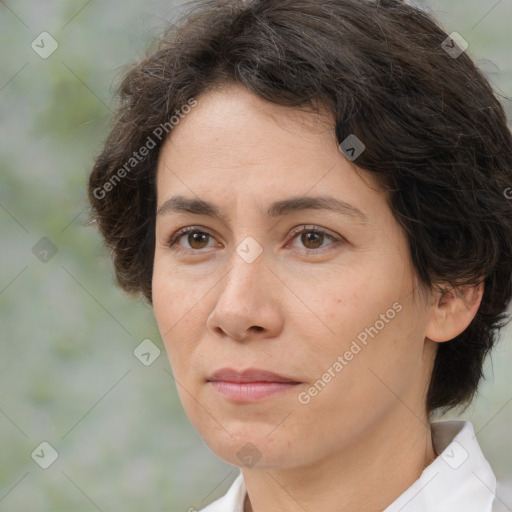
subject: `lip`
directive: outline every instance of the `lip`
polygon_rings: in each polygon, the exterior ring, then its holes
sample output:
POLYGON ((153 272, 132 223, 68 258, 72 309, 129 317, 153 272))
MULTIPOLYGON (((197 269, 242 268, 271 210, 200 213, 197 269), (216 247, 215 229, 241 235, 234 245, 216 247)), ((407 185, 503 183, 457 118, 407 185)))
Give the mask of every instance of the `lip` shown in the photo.
POLYGON ((269 371, 255 368, 251 368, 241 371, 230 368, 221 368, 213 373, 207 380, 210 381, 226 381, 240 383, 270 382, 289 383, 297 383, 299 382, 269 371))
POLYGON ((266 399, 291 389, 295 386, 301 383, 290 378, 265 370, 252 368, 240 371, 230 368, 223 368, 214 372, 207 380, 214 390, 222 395, 227 399, 237 403, 258 401, 266 399))

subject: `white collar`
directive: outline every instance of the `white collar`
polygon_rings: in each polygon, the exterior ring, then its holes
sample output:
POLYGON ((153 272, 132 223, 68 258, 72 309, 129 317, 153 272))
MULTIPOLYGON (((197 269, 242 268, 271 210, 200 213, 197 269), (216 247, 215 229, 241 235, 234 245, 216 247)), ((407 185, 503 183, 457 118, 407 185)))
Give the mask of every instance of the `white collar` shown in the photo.
MULTIPOLYGON (((492 512, 492 504, 496 490, 496 477, 480 449, 471 421, 442 421, 431 424, 433 444, 438 457, 428 466, 423 471, 419 478, 390 505, 382 512, 492 512)), ((199 512, 242 512, 246 491, 242 473, 240 473, 224 496, 199 512)))

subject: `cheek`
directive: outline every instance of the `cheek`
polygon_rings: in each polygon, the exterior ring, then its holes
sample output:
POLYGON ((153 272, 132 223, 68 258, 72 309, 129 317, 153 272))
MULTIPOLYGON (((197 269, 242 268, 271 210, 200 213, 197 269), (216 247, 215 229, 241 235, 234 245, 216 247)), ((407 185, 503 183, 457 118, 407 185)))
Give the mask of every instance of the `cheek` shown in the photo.
POLYGON ((393 407, 406 405, 412 409, 416 409, 419 392, 415 391, 422 386, 422 377, 424 362, 422 358, 422 338, 419 332, 410 329, 410 314, 405 307, 383 326, 375 321, 374 315, 369 315, 369 328, 364 326, 366 319, 361 317, 361 310, 357 321, 364 327, 360 328, 351 327, 347 328, 347 336, 340 338, 339 342, 321 347, 310 354, 309 360, 314 361, 316 377, 312 379, 301 398, 305 413, 309 419, 318 418, 327 434, 335 436, 342 432, 348 436, 358 435, 379 422, 393 407), (364 343, 357 337, 358 333, 365 333, 364 343), (321 419, 329 416, 329 423, 321 419))
POLYGON ((182 280, 173 275, 167 269, 161 270, 162 266, 155 260, 152 288, 153 308, 158 327, 170 361, 173 371, 177 371, 189 361, 194 345, 194 339, 198 339, 200 327, 200 321, 198 317, 201 313, 199 298, 188 291, 190 287, 182 280))
MULTIPOLYGON (((338 388, 337 393, 342 392, 349 401, 371 397, 386 391, 385 385, 379 382, 379 376, 392 388, 403 390, 406 383, 412 379, 421 366, 426 323, 424 311, 413 302, 411 275, 404 272, 404 268, 391 263, 387 265, 373 266, 371 271, 346 274, 341 278, 323 281, 331 284, 318 287, 315 293, 317 300, 312 302, 315 308, 323 312, 324 323, 329 329, 322 329, 329 334, 324 337, 318 335, 316 344, 308 346, 308 361, 312 362, 318 378, 330 370, 336 374, 335 383, 330 389, 338 388), (342 357, 343 370, 336 372, 331 368, 338 360, 342 357)), ((305 320, 302 320, 304 332, 311 332, 311 327, 307 328, 305 320)))
POLYGON ((194 306, 200 299, 204 292, 201 286, 201 278, 187 279, 180 271, 169 259, 160 254, 157 249, 154 264, 152 286, 153 307, 158 324, 162 333, 173 331, 180 328, 180 324, 189 316, 195 313, 194 306))
POLYGON ((380 315, 384 315, 390 323, 397 314, 392 305, 399 301, 404 292, 396 286, 396 281, 376 279, 377 272, 374 267, 365 272, 360 269, 351 272, 344 269, 335 276, 330 276, 323 280, 325 284, 316 288, 317 301, 315 303, 318 310, 322 312, 325 323, 330 329, 332 337, 336 340, 336 349, 341 349, 359 336, 362 342, 369 336, 368 329, 372 329, 377 321, 379 331, 387 329, 388 324, 381 325, 380 315))

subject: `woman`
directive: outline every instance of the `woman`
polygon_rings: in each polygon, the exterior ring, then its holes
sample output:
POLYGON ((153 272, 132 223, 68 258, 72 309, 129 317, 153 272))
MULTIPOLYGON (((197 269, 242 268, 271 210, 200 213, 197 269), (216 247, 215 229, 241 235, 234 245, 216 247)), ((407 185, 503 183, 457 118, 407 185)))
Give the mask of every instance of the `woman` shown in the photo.
POLYGON ((455 36, 449 37, 427 15, 399 1, 322 0, 199 1, 176 28, 169 29, 154 52, 128 70, 120 89, 121 102, 114 126, 90 176, 89 196, 97 223, 113 253, 119 283, 127 292, 142 293, 153 306, 185 411, 203 439, 220 458, 242 469, 228 493, 204 512, 324 511, 491 512, 496 479, 479 447, 470 422, 432 422, 436 412, 469 404, 481 379, 483 360, 496 341, 512 292, 512 203, 505 192, 512 182, 512 138, 500 103, 455 36))

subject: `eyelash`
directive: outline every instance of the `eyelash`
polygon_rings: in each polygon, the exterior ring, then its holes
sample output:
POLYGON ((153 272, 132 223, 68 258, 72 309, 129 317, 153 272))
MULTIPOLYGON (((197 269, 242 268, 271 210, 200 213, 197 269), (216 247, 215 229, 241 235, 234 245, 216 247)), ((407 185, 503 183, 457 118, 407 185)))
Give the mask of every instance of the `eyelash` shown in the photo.
MULTIPOLYGON (((292 241, 298 236, 304 233, 312 233, 324 235, 333 241, 332 243, 317 249, 302 249, 302 253, 314 253, 319 254, 326 251, 321 250, 335 243, 343 243, 344 241, 341 237, 337 237, 329 233, 325 230, 321 228, 304 225, 292 231, 290 235, 292 236, 292 241)), ((213 238, 215 238, 207 231, 199 228, 199 226, 189 226, 179 230, 169 237, 169 239, 166 245, 172 248, 184 235, 195 232, 205 234, 213 238)), ((193 253, 198 253, 204 251, 201 249, 189 249, 181 247, 177 250, 185 252, 189 251, 193 253)))

